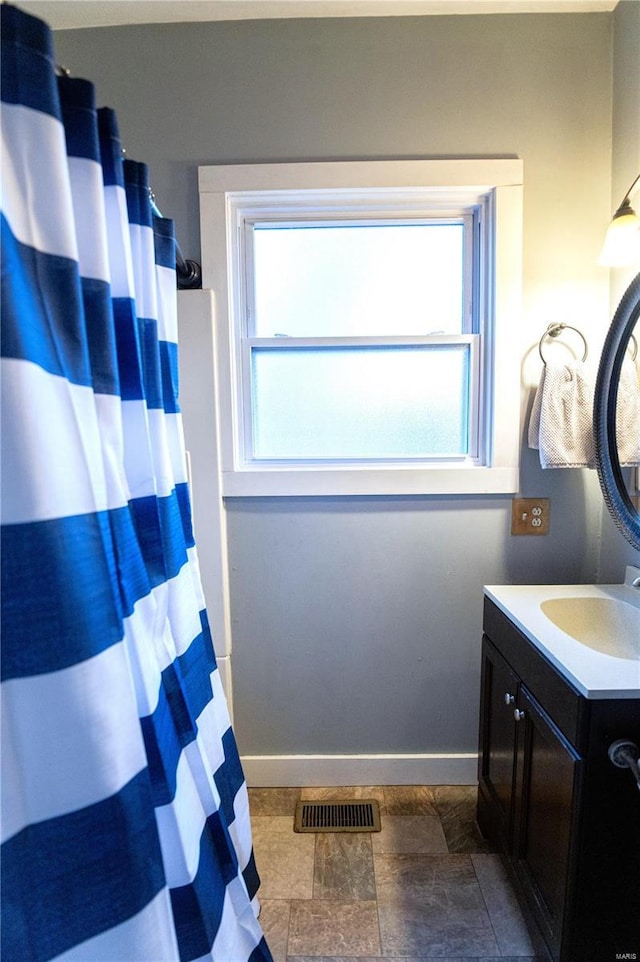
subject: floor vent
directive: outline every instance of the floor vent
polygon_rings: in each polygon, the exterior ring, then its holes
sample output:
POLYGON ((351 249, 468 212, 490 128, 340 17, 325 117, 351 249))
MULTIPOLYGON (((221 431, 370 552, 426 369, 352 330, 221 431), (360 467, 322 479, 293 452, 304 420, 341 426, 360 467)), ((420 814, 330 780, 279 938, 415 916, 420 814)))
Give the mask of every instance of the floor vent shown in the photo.
POLYGON ((303 833, 332 832, 376 832, 381 830, 379 804, 376 800, 364 800, 354 801, 347 800, 337 802, 299 801, 296 806, 294 831, 303 833))

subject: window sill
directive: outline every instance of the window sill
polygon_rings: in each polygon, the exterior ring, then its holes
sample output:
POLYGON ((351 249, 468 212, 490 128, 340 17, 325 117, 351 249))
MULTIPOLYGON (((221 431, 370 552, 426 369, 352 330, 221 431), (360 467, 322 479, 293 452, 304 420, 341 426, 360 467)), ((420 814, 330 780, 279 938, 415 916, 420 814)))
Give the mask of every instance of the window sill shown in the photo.
POLYGON ((295 497, 435 495, 478 495, 515 494, 519 489, 518 467, 481 467, 474 465, 462 465, 456 468, 448 464, 440 466, 366 467, 288 468, 251 468, 230 472, 222 472, 222 497, 295 497))

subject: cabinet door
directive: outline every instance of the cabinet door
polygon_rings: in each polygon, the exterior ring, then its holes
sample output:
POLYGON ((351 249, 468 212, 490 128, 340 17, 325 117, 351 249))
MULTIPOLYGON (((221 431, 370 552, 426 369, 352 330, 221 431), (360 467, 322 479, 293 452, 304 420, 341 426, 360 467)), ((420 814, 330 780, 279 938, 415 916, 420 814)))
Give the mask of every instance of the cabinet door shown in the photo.
POLYGON ((578 755, 525 687, 521 686, 518 695, 517 709, 523 714, 518 724, 518 746, 514 803, 513 861, 554 959, 562 959, 563 929, 566 940, 568 920, 566 910, 573 840, 577 827, 575 823, 582 766, 578 755))
POLYGON ((514 719, 514 711, 518 680, 508 664, 485 636, 483 640, 481 712, 480 723, 480 745, 478 821, 483 834, 497 844, 505 852, 510 846, 512 799, 514 776, 514 761, 516 726, 514 719))

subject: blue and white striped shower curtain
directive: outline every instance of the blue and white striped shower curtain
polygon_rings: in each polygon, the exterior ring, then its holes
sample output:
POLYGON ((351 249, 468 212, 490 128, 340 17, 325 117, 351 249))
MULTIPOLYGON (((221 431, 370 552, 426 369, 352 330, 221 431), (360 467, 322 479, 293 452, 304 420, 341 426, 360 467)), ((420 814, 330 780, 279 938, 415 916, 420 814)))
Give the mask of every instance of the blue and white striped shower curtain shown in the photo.
POLYGON ((57 76, 48 25, 12 6, 2 5, 2 853, 2 959, 11 962, 61 959, 82 962, 165 962, 196 960, 269 962, 271 958, 256 917, 258 879, 253 859, 246 787, 209 634, 192 532, 177 388, 175 248, 172 222, 152 216, 145 165, 123 160, 114 113, 96 109, 92 84, 57 76))

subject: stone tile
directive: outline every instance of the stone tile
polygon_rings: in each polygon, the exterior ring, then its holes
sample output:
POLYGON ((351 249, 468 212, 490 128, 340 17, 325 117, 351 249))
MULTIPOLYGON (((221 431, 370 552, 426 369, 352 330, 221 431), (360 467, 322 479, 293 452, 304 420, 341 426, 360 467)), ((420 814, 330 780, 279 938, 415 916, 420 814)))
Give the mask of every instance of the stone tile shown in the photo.
POLYGON ((317 899, 327 898, 347 900, 375 900, 376 896, 371 839, 371 833, 318 833, 316 837, 313 897, 317 899))
POLYGON ((315 836, 311 834, 299 834, 293 832, 293 818, 286 816, 257 816, 251 819, 254 852, 257 869, 261 879, 259 894, 260 899, 275 899, 312 898, 315 836))
POLYGON ((418 959, 442 959, 449 955, 455 956, 456 962, 467 959, 471 962, 486 962, 488 956, 498 951, 494 933, 488 928, 471 929, 466 927, 452 925, 443 928, 431 925, 420 919, 402 919, 393 916, 389 918, 379 909, 381 941, 386 954, 383 959, 392 959, 396 962, 401 958, 405 958, 408 952, 419 953, 418 959))
POLYGON ((472 854, 471 858, 500 950, 504 956, 535 955, 535 950, 521 911, 500 856, 493 854, 472 854))
POLYGON ((248 788, 250 812, 252 816, 283 816, 287 815, 294 816, 296 804, 300 796, 300 788, 285 788, 248 788))
POLYGON ((491 846, 481 835, 476 824, 477 786, 432 786, 431 789, 436 807, 448 845, 449 852, 457 854, 486 853, 491 852, 491 846))
POLYGON ((489 853, 493 851, 491 844, 483 838, 475 824, 465 823, 455 819, 448 820, 442 819, 441 824, 447 841, 449 852, 455 854, 489 853))
POLYGON ((429 786, 383 786, 384 801, 381 810, 382 814, 398 816, 405 815, 428 815, 437 816, 438 813, 432 791, 429 786))
POLYGON ((303 900, 291 902, 291 910, 288 950, 295 957, 305 955, 354 958, 380 957, 380 941, 376 905, 374 901, 303 900))
POLYGON ((476 786, 361 786, 353 788, 249 789, 256 863, 263 882, 259 894, 262 907, 260 921, 275 962, 468 962, 537 962, 520 911, 499 857, 487 853, 475 828, 476 786), (379 833, 342 833, 294 834, 292 817, 299 797, 322 800, 375 798, 380 802, 383 830, 379 833), (438 833, 436 814, 440 817, 443 830, 438 833), (453 854, 445 855, 444 838, 453 854))
POLYGON ((262 899, 259 920, 264 935, 275 962, 286 962, 287 954, 287 946, 289 927, 290 901, 282 900, 262 899))
POLYGON ((492 927, 470 855, 383 854, 374 856, 378 901, 397 908, 402 912, 415 913, 436 924, 446 924, 450 921, 471 926, 492 927))
POLYGON ((463 805, 470 805, 475 808, 477 797, 477 785, 435 785, 429 787, 437 810, 440 815, 446 814, 453 809, 463 805))
POLYGON ((438 815, 442 818, 449 818, 455 815, 459 818, 466 821, 475 819, 475 812, 477 800, 477 788, 474 784, 470 786, 431 786, 432 795, 438 815))
POLYGON ((439 820, 436 816, 408 815, 401 815, 397 816, 385 815, 381 820, 381 832, 372 834, 371 839, 374 854, 407 854, 411 853, 434 854, 444 854, 448 853, 447 843, 439 820))
POLYGON ((346 799, 360 800, 365 799, 376 799, 382 807, 384 799, 384 789, 380 786, 375 787, 369 786, 347 786, 345 787, 313 787, 301 789, 301 798, 306 801, 311 800, 331 802, 346 799))
POLYGON ((454 957, 483 957, 500 954, 471 859, 466 855, 401 855, 374 855, 379 919, 383 956, 454 957))

